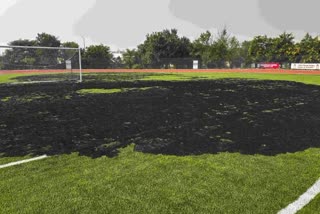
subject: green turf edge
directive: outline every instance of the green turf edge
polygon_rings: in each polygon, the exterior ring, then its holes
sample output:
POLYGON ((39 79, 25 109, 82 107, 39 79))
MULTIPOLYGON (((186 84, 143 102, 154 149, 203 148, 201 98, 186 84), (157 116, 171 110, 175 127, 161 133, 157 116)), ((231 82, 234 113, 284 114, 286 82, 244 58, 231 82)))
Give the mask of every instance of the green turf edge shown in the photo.
POLYGON ((133 151, 133 145, 121 150, 119 156, 112 158, 103 157, 95 159, 74 154, 51 157, 47 159, 2 170, 0 174, 0 213, 16 213, 21 211, 28 213, 169 213, 275 213, 294 201, 319 178, 320 149, 310 149, 292 154, 283 154, 272 157, 259 155, 243 155, 236 153, 224 153, 213 155, 188 156, 184 157, 145 154, 133 151))
MULTIPOLYGON (((319 85, 319 76, 304 75, 300 75, 270 74, 229 74, 231 73, 225 74, 214 74, 214 75, 210 73, 210 74, 207 75, 209 76, 196 74, 195 78, 192 74, 190 77, 190 79, 194 78, 198 79, 199 76, 204 79, 228 78, 249 78, 262 79, 283 80, 287 80, 299 82, 303 82, 308 84, 312 84, 319 85)), ((286 201, 281 208, 285 207, 288 204, 294 201, 300 195, 308 189, 315 181, 317 176, 315 176, 313 181, 310 181, 308 185, 305 185, 304 181, 301 182, 294 186, 295 190, 290 189, 296 193, 298 188, 299 189, 297 194, 296 194, 286 201), (305 186, 305 188, 304 189, 300 186, 305 186)), ((174 81, 176 77, 178 80, 181 76, 175 77, 168 75, 161 78, 157 80, 170 80, 171 77, 174 81)), ((189 76, 191 74, 184 74, 181 78, 183 80, 189 79, 185 76, 189 76)), ((306 211, 302 210, 304 211, 301 212, 310 213, 308 210, 306 211)), ((305 174, 309 175, 309 171, 305 174)), ((317 171, 317 168, 315 168, 314 171, 317 171)), ((303 158, 300 160, 302 161, 305 159, 303 158)), ((292 186, 288 183, 288 186, 292 186)), ((314 209, 317 209, 316 205, 314 209)), ((245 214, 247 210, 245 211, 243 210, 245 214)), ((304 175, 304 179, 306 179, 305 177, 304 175)), ((304 208, 308 209, 308 207, 304 208)), ((146 80, 148 80, 147 77, 146 80)), ((312 206, 312 204, 309 205, 312 206)), ((319 198, 315 199, 316 200, 319 198)), ((256 213, 258 212, 253 212, 256 213)))

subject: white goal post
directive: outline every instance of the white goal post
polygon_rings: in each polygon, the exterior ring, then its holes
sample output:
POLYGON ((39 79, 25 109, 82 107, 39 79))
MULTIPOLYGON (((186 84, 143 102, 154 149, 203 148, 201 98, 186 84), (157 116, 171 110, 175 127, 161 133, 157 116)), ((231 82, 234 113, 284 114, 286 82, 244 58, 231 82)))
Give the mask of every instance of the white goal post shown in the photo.
POLYGON ((48 71, 47 73, 57 72, 58 73, 64 73, 62 72, 70 69, 72 73, 74 70, 78 71, 78 81, 82 83, 82 67, 81 48, 59 47, 28 46, 2 45, 0 45, 0 73, 11 73, 20 71, 24 73, 30 72, 31 73, 44 71, 48 71))

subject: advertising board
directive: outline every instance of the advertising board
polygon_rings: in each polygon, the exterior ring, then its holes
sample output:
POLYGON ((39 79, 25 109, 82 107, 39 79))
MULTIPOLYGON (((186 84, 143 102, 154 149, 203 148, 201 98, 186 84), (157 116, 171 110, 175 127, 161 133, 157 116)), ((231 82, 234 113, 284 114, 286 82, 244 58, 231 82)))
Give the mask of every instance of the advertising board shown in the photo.
POLYGON ((72 68, 72 64, 71 60, 67 60, 65 61, 66 63, 66 68, 67 70, 71 70, 72 68))
POLYGON ((193 69, 198 69, 199 67, 199 61, 197 60, 193 60, 193 69))
POLYGON ((281 63, 268 62, 266 63, 260 63, 256 66, 259 68, 266 69, 279 69, 281 67, 280 64, 281 63))
POLYGON ((300 70, 320 70, 320 64, 318 63, 292 63, 291 65, 291 69, 300 70))

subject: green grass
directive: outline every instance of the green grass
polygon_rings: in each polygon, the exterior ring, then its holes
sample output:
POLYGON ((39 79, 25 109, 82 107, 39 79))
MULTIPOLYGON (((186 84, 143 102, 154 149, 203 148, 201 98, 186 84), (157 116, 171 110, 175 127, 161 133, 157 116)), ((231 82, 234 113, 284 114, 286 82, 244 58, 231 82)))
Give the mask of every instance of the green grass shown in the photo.
POLYGON ((167 74, 152 76, 148 76, 142 79, 145 80, 166 80, 171 81, 194 80, 206 80, 228 78, 241 78, 247 79, 270 80, 282 80, 300 82, 308 84, 320 85, 320 75, 313 75, 291 74, 265 74, 260 73, 256 74, 250 73, 208 73, 203 72, 199 73, 177 73, 167 74))
MULTIPOLYGON (((102 80, 110 81, 110 79, 117 81, 125 80, 129 81, 134 81, 138 80, 143 81, 179 81, 202 80, 211 80, 227 78, 255 79, 258 80, 276 80, 293 81, 308 84, 320 85, 320 75, 295 74, 277 74, 255 73, 257 74, 251 73, 219 73, 205 72, 195 73, 192 72, 188 73, 151 73, 153 74, 147 73, 109 73, 105 74, 101 73, 94 74, 102 80)), ((85 76, 93 74, 84 73, 84 81, 86 81, 85 76)))
MULTIPOLYGON (((67 78, 64 76, 68 76, 70 74, 62 73, 35 73, 29 72, 31 73, 15 74, 0 74, 0 84, 7 83, 14 83, 21 82, 21 79, 19 82, 16 78, 23 77, 36 76, 40 76, 42 75, 47 76, 51 76, 49 75, 53 76, 44 80, 59 80, 59 79, 63 80, 67 78), (58 76, 59 78, 56 77, 58 76)), ((29 80, 25 81, 28 82, 29 80)))
MULTIPOLYGON (((293 74, 276 74, 256 73, 258 74, 250 73, 218 73, 202 72, 198 73, 194 72, 186 73, 127 73, 114 72, 116 73, 84 73, 84 81, 87 81, 85 76, 96 76, 98 80, 113 81, 119 81, 123 80, 128 81, 144 80, 146 81, 150 80, 169 81, 177 81, 200 80, 205 80, 227 78, 242 78, 249 79, 272 80, 284 80, 291 81, 300 82, 308 84, 320 85, 320 75, 293 74)), ((38 75, 42 74, 4 74, 0 76, 0 83, 16 82, 15 78, 22 76, 38 75)), ((59 74, 51 74, 54 75, 59 75, 59 74)), ((60 74, 61 76, 65 74, 60 74)))
POLYGON ((56 156, 43 160, 1 170, 0 177, 0 213, 74 213, 258 213, 275 213, 293 201, 316 181, 319 177, 320 149, 311 149, 293 154, 285 154, 272 157, 257 155, 253 156, 247 155, 224 153, 216 155, 208 155, 181 157, 158 155, 152 155, 134 152, 133 147, 129 146, 121 151, 120 156, 113 158, 102 157, 97 159, 93 159, 75 154, 56 156))
POLYGON ((136 91, 141 90, 143 91, 151 89, 157 87, 144 87, 140 88, 125 88, 105 89, 98 88, 90 89, 82 89, 77 91, 77 93, 82 94, 108 94, 119 93, 123 93, 129 91, 136 91))
POLYGON ((5 102, 9 101, 11 98, 12 97, 3 97, 5 98, 1 98, 0 101, 5 102))
POLYGON ((4 75, 0 75, 0 83, 7 83, 14 82, 14 78, 16 77, 23 76, 20 74, 2 74, 4 75))
MULTIPOLYGON (((223 153, 215 155, 207 155, 182 157, 144 154, 133 151, 133 147, 129 146, 121 151, 118 157, 112 158, 103 157, 95 159, 75 154, 56 156, 39 161, 0 170, 0 213, 233 213, 275 213, 294 201, 320 178, 320 149, 309 149, 305 151, 291 154, 283 154, 275 156, 249 155, 243 155, 236 153, 223 153)), ((230 78, 239 78, 295 81, 310 84, 320 85, 320 75, 262 74, 232 73, 196 73, 143 75, 134 73, 126 74, 114 74, 94 74, 109 82, 108 75, 113 75, 113 80, 121 80, 124 76, 128 81, 145 80, 173 81, 230 78)), ((320 196, 319 196, 299 213, 317 213, 320 209, 320 196)), ((89 89, 80 93, 109 93, 122 92, 129 89, 89 89)), ((26 157, 4 157, 0 156, 0 165, 25 158, 26 157)), ((10 81, 20 75, 0 75, 0 83, 10 81)))
POLYGON ((320 209, 320 195, 318 195, 314 200, 299 212, 297 213, 300 214, 304 214, 315 213, 319 213, 320 209))
POLYGON ((36 74, 31 73, 27 74, 0 74, 0 83, 7 83, 18 82, 15 79, 15 78, 23 76, 38 75, 42 75, 40 74, 36 74))
POLYGON ((12 99, 14 99, 16 102, 25 103, 31 102, 37 100, 48 98, 50 98, 50 96, 46 94, 42 93, 38 94, 33 94, 21 97, 8 97, 0 98, 0 101, 5 102, 7 102, 11 100, 12 99))
POLYGON ((77 93, 84 94, 105 94, 120 93, 124 91, 121 89, 80 89, 82 90, 78 90, 77 93))

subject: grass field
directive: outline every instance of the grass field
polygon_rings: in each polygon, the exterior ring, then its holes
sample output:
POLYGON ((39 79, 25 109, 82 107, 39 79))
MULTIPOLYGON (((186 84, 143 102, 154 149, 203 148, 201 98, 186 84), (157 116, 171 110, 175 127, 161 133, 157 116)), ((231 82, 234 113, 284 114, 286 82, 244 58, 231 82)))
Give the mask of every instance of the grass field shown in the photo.
MULTIPOLYGON (((119 154, 112 157, 103 155, 99 157, 93 158, 80 152, 60 152, 48 158, 43 160, 9 168, 0 169, 0 213, 276 213, 294 201, 320 178, 320 147, 306 146, 305 150, 286 153, 282 152, 272 155, 265 155, 258 152, 254 154, 244 154, 240 152, 219 152, 215 154, 179 155, 151 154, 135 151, 133 143, 119 148, 119 154)), ((85 74, 84 81, 89 83, 97 80, 106 82, 111 87, 114 82, 122 81, 135 82, 167 82, 194 81, 224 79, 224 78, 270 80, 282 80, 291 81, 313 85, 320 85, 320 75, 221 73, 182 73, 163 74, 133 73, 113 73, 109 74, 85 74)), ((67 100, 78 99, 86 99, 87 94, 98 94, 95 96, 115 96, 129 92, 133 95, 138 92, 135 87, 129 88, 123 82, 123 87, 103 89, 97 88, 85 88, 77 89, 75 94, 62 94, 67 100)), ((19 109, 21 105, 37 105, 43 101, 51 100, 56 94, 50 94, 43 98, 25 100, 13 96, 14 92, 0 95, 0 101, 3 106, 7 105, 9 100, 14 97, 13 107, 19 109)), ((26 145, 31 148, 29 154, 15 155, 0 151, 0 164, 27 158, 36 154, 35 149, 30 145, 26 145)), ((307 206, 299 213, 319 213, 320 207, 320 198, 318 197, 307 206)), ((20 75, 0 75, 0 83, 16 82, 20 75)), ((142 93, 164 93, 158 89, 154 91, 151 86, 140 87, 142 93)), ((29 89, 23 90, 26 97, 29 89)), ((316 108, 309 112, 319 112, 316 108)), ((27 78, 23 75, 21 81, 27 78)), ((8 145, 0 142, 1 146, 8 145)), ((44 79, 51 78, 46 75, 44 79)), ((13 151, 12 147, 7 150, 13 151)))

